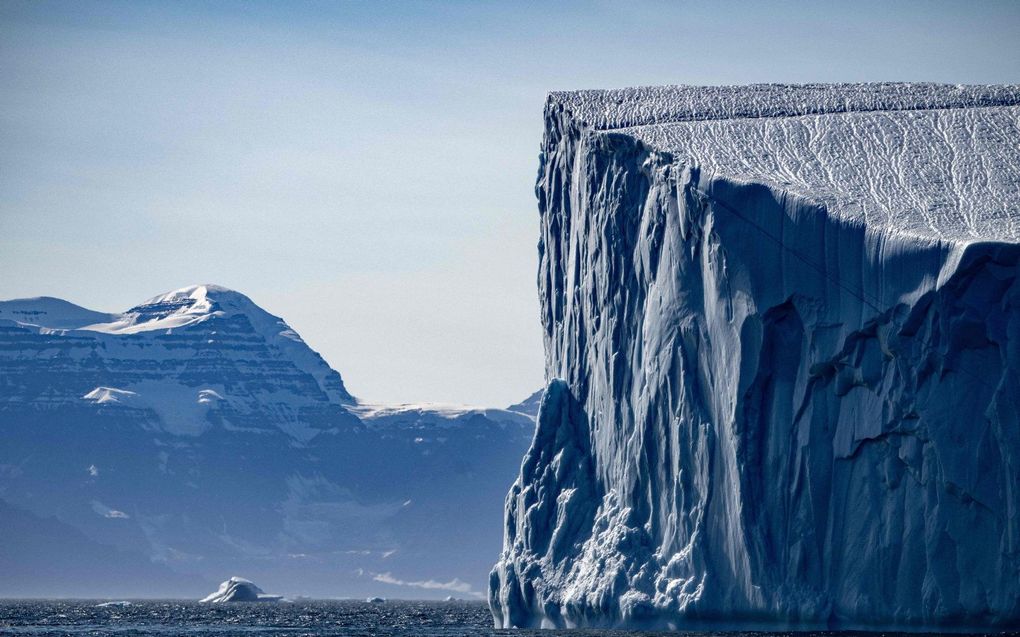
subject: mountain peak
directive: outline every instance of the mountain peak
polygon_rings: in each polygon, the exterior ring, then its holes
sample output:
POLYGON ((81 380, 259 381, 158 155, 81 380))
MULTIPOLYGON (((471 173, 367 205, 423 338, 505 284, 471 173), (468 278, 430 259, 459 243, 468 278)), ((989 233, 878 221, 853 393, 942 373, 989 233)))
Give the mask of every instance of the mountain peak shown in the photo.
POLYGON ((77 329, 114 334, 129 334, 152 330, 180 328, 204 321, 211 317, 245 314, 254 322, 282 323, 281 319, 266 312, 244 294, 223 286, 212 284, 197 284, 170 291, 148 299, 122 313, 107 313, 94 311, 59 298, 44 296, 0 301, 0 318, 48 329, 77 329))
POLYGON ((83 326, 83 329, 102 332, 127 334, 155 330, 182 328, 204 321, 212 317, 245 314, 254 320, 267 319, 274 323, 282 321, 264 311, 249 298, 241 293, 225 287, 213 284, 200 284, 181 288, 155 296, 128 310, 111 322, 83 326))
POLYGON ((119 314, 94 312, 59 299, 46 297, 0 301, 0 320, 6 319, 27 326, 31 325, 43 330, 78 330, 116 336, 168 332, 188 328, 199 328, 208 321, 243 315, 245 321, 233 321, 239 325, 245 323, 269 345, 300 369, 312 375, 332 401, 346 402, 354 399, 344 387, 341 377, 282 319, 266 311, 244 294, 223 286, 214 284, 197 284, 170 291, 151 298, 119 314))
POLYGON ((211 302, 240 297, 251 303, 250 299, 239 292, 221 285, 205 283, 187 286, 158 295, 146 301, 143 305, 179 299, 190 299, 196 302, 207 301, 211 302))

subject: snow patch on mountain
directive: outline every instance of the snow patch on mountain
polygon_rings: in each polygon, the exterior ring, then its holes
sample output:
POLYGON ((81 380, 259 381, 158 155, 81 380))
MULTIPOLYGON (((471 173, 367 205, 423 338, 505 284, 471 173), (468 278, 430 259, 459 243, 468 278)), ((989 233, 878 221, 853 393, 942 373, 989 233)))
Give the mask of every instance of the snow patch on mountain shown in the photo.
MULTIPOLYGON (((219 392, 208 388, 197 390, 188 386, 147 380, 131 385, 132 390, 104 387, 98 387, 84 395, 81 399, 94 405, 108 407, 121 407, 151 411, 161 425, 148 428, 175 435, 197 436, 212 426, 207 416, 210 410, 218 408, 223 403, 229 404, 219 392)), ((289 435, 300 440, 306 440, 315 435, 317 431, 297 426, 285 427, 289 435)), ((229 423, 225 423, 225 427, 230 427, 229 423)))
POLYGON ((360 401, 354 404, 348 405, 348 409, 357 415, 368 425, 400 423, 403 428, 416 427, 442 428, 451 426, 456 422, 474 418, 482 418, 485 422, 506 423, 518 425, 527 423, 526 414, 507 409, 491 408, 443 403, 372 403, 360 401))
POLYGON ((138 395, 136 392, 114 388, 104 387, 98 387, 81 397, 87 401, 102 405, 113 404, 130 404, 134 402, 138 395))
POLYGON ((214 390, 210 389, 203 389, 198 392, 198 396, 197 403, 207 405, 215 405, 224 400, 223 396, 214 390))
POLYGON ((101 502, 94 500, 91 504, 93 511, 98 515, 108 519, 121 520, 129 519, 131 516, 124 512, 119 510, 113 509, 105 505, 101 502))

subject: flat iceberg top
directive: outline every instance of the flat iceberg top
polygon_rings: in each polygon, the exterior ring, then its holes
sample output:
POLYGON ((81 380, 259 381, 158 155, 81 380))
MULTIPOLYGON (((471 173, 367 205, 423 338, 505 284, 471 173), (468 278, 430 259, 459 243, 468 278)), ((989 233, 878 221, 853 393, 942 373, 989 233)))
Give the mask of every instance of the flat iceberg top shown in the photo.
POLYGON ((760 85, 711 87, 677 86, 551 93, 548 108, 560 109, 581 128, 628 135, 714 175, 773 186, 824 205, 830 214, 886 231, 955 242, 986 241, 1020 242, 1020 85, 969 86, 907 83, 760 85))
POLYGON ((1020 243, 1020 106, 847 113, 777 118, 715 120, 643 126, 620 131, 716 175, 771 185, 825 205, 830 214, 894 232, 959 242, 984 240, 1020 243))
POLYGON ((572 118, 590 128, 604 130, 660 123, 740 118, 763 118, 862 111, 912 110, 1020 105, 1020 85, 957 85, 922 83, 860 83, 856 84, 762 84, 738 86, 668 86, 552 92, 548 99, 550 105, 558 106, 569 112, 572 118))

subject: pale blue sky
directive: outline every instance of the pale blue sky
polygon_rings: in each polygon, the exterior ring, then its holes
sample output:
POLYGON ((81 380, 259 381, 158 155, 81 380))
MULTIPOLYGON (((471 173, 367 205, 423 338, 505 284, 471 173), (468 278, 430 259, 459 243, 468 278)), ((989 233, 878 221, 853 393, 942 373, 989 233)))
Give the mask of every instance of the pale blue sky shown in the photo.
POLYGON ((363 3, 23 3, 4 0, 0 10, 0 299, 51 294, 98 310, 119 311, 159 292, 208 281, 238 289, 287 321, 344 376, 352 392, 369 400, 462 402, 501 405, 521 399, 542 384, 542 355, 535 281, 538 222, 533 192, 544 95, 550 90, 651 84, 911 80, 969 83, 1020 82, 1020 2, 823 2, 363 3))

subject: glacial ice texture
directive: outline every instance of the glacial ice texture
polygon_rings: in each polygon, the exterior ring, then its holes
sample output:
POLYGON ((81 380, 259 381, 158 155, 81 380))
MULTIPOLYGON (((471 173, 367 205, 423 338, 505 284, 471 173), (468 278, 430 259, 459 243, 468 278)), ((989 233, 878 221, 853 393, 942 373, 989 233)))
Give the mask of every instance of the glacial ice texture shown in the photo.
POLYGON ((642 625, 679 628, 720 622, 796 626, 970 627, 1017 626, 1020 616, 1020 300, 1018 88, 887 84, 871 85, 635 89, 550 95, 537 189, 541 224, 539 283, 549 383, 541 405, 536 436, 506 501, 504 550, 490 577, 490 603, 497 626, 642 625))

